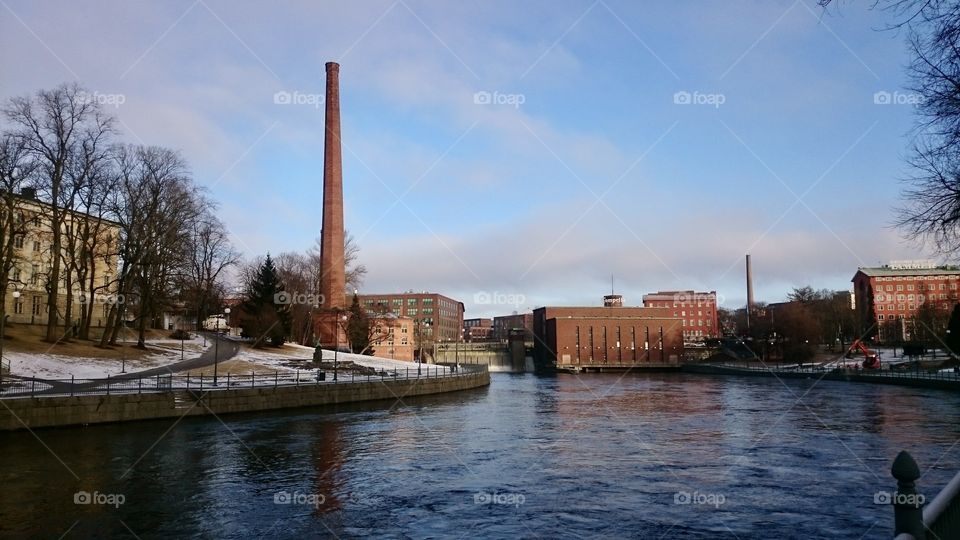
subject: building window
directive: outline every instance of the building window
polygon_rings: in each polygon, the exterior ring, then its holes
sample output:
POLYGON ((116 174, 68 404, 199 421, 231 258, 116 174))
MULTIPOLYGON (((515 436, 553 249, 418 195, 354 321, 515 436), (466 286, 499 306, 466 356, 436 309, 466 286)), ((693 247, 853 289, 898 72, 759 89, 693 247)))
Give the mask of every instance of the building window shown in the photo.
POLYGON ((18 249, 22 249, 24 245, 24 235, 16 235, 15 238, 14 243, 14 247, 18 249))
POLYGON ((35 264, 32 267, 32 273, 30 281, 31 285, 39 285, 40 270, 39 265, 35 264))
POLYGON ((35 295, 32 299, 32 315, 36 316, 41 315, 42 300, 41 296, 35 295))
POLYGON ((914 289, 914 288, 913 284, 908 284, 907 286, 907 290, 909 291, 913 291, 914 289))
POLYGON ((33 244, 33 252, 40 252, 40 242, 38 241, 34 241, 33 244))
POLYGON ((14 313, 17 314, 22 314, 23 312, 23 298, 22 296, 19 298, 15 299, 14 308, 14 313))

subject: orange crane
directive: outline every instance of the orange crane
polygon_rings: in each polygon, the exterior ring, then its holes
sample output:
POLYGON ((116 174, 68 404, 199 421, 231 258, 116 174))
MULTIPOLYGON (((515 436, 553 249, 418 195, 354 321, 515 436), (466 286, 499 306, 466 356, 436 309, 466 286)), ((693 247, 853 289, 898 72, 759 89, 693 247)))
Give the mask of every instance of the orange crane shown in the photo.
POLYGON ((845 355, 846 358, 853 358, 855 351, 859 352, 864 356, 864 360, 861 366, 865 369, 880 369, 881 365, 878 353, 872 351, 864 344, 862 340, 858 338, 851 345, 848 349, 845 355))

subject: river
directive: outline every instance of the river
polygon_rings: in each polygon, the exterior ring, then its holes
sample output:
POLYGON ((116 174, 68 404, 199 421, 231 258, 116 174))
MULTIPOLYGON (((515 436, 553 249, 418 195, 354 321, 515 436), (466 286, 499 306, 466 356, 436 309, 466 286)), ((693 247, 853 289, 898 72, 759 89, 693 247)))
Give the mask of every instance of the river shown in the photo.
POLYGON ((931 497, 960 467, 960 395, 948 392, 879 385, 659 373, 655 374, 556 376, 493 374, 490 387, 460 393, 359 405, 133 423, 0 433, 0 537, 112 538, 519 538, 892 538, 892 507, 874 503, 878 492, 893 490, 890 465, 899 450, 909 449, 924 471, 919 488, 931 497))

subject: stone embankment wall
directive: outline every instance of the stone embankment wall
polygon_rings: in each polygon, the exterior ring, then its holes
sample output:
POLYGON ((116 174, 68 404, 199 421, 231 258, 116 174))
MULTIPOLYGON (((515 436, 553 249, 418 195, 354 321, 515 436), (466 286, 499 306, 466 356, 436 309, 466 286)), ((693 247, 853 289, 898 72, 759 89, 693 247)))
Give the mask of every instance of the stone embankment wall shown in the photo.
POLYGON ((177 390, 165 392, 70 396, 44 396, 29 398, 4 399, 0 411, 0 430, 76 425, 214 414, 218 415, 247 412, 379 400, 389 400, 464 390, 490 385, 489 372, 483 371, 436 378, 388 379, 348 383, 326 383, 314 385, 263 387, 207 391, 177 390))

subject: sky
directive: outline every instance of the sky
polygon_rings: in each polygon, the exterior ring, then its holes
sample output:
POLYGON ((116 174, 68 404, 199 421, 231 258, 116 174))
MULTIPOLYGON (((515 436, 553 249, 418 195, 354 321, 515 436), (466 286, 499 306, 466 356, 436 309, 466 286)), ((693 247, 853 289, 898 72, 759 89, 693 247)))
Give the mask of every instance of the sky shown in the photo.
POLYGON ((891 14, 869 9, 872 2, 848 2, 825 13, 813 1, 435 1, 410 0, 241 2, 235 1, 96 2, 0 0, 0 101, 75 80, 86 87, 117 118, 121 141, 175 148, 188 160, 197 183, 209 190, 237 248, 247 257, 308 249, 319 234, 322 193, 324 63, 340 62, 345 220, 368 270, 361 293, 432 290, 465 302, 467 318, 506 314, 545 305, 599 305, 612 286, 628 305, 641 305, 643 293, 660 290, 716 290, 725 308, 745 304, 744 253, 752 254, 757 300, 780 302, 794 286, 847 290, 857 267, 931 256, 892 228, 915 116, 904 68, 909 58, 902 33, 882 30, 891 14))

